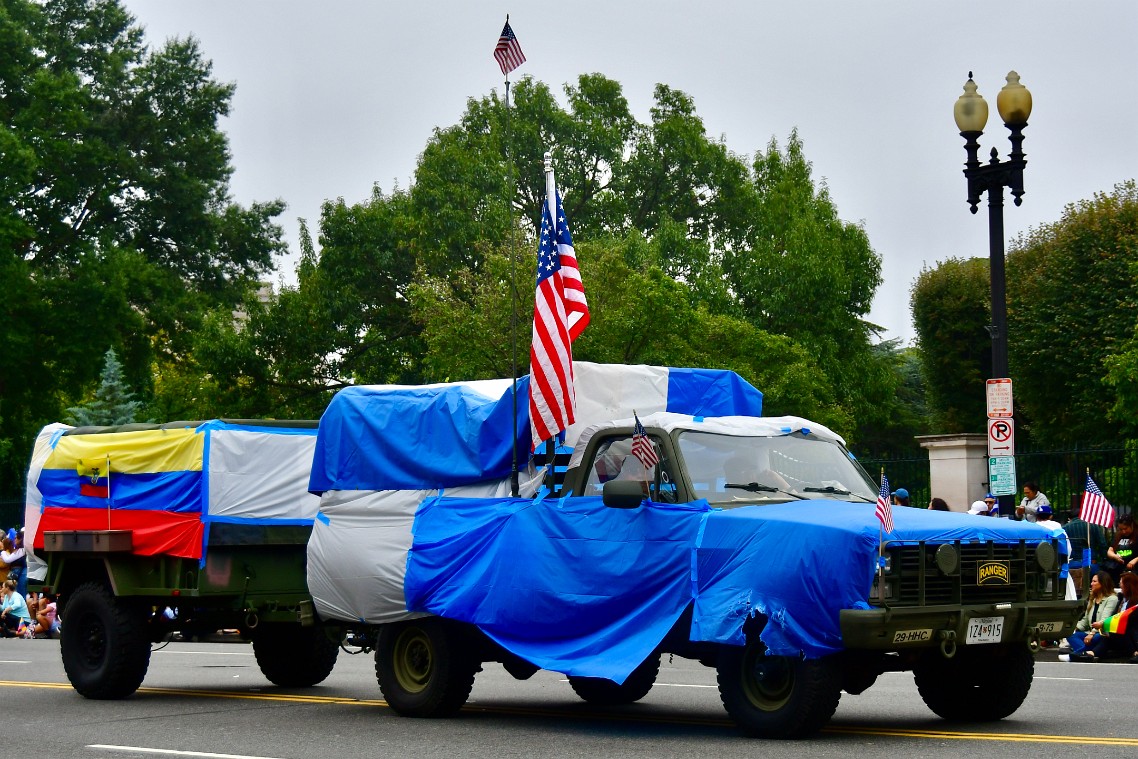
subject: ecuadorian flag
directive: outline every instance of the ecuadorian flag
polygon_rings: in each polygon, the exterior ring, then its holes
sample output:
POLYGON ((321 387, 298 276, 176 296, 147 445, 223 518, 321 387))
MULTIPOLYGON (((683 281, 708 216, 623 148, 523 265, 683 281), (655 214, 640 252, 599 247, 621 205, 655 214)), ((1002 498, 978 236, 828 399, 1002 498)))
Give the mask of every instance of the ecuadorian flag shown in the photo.
POLYGON ((204 487, 203 483, 204 435, 200 429, 180 428, 60 436, 44 465, 37 484, 43 498, 41 519, 35 547, 42 547, 43 532, 62 530, 132 530, 133 553, 145 555, 166 554, 188 558, 202 557, 204 487))

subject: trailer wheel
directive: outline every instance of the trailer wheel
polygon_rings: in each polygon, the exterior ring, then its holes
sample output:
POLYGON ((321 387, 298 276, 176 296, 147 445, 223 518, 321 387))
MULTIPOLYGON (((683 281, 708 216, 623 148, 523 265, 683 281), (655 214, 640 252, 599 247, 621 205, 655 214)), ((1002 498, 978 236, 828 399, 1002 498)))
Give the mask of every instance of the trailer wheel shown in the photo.
POLYGON ((1015 712, 1027 697, 1034 676, 1034 657, 1026 644, 1018 644, 960 647, 953 659, 946 659, 937 652, 925 656, 914 670, 914 678, 922 699, 934 713, 946 720, 965 722, 988 722, 1001 720, 1015 712))
POLYGON ((339 644, 327 635, 324 629, 319 627, 303 627, 298 624, 264 624, 259 626, 252 643, 254 655, 262 674, 271 682, 278 686, 300 688, 314 686, 326 679, 333 669, 339 652, 339 644))
POLYGON ((77 692, 87 698, 104 700, 125 698, 136 691, 145 677, 150 660, 150 645, 144 609, 114 596, 109 589, 98 583, 85 583, 72 592, 66 602, 66 624, 61 632, 61 657, 67 677, 77 692))
POLYGON ((578 677, 570 676, 569 681, 571 687, 578 696, 588 703, 603 706, 631 704, 645 697, 652 688, 659 673, 660 661, 660 654, 652 654, 631 673, 622 685, 603 678, 578 677))
POLYGON ((841 695, 841 677, 828 659, 803 660, 796 657, 766 656, 766 647, 757 639, 743 647, 723 646, 717 666, 719 691, 726 710, 742 731, 749 736, 771 738, 805 738, 821 730, 834 714, 841 695))
POLYGON ((437 618, 429 617, 381 626, 376 651, 376 671, 378 683, 384 698, 393 710, 404 716, 421 717, 449 716, 457 712, 469 698, 475 675, 481 666, 477 658, 464 649, 463 638, 455 629, 437 618))

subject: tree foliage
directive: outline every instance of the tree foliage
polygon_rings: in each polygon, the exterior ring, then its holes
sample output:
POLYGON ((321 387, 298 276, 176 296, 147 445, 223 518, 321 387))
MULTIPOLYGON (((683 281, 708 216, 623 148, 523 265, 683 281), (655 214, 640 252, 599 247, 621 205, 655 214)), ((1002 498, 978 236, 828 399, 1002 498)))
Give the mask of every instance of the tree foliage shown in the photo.
POLYGON ((66 421, 74 426, 118 426, 138 421, 137 417, 143 405, 126 384, 121 365, 112 347, 104 356, 104 362, 100 384, 92 399, 85 403, 67 409, 69 417, 66 421))
POLYGON ((229 200, 230 155, 219 121, 227 113, 234 86, 215 81, 195 39, 173 40, 149 50, 136 23, 117 0, 5 0, 0 11, 0 124, 0 427, 0 440, 8 441, 10 454, 0 461, 0 489, 10 492, 21 485, 23 467, 36 429, 85 397, 99 381, 100 356, 109 344, 116 350, 128 382, 148 399, 155 365, 180 361, 210 309, 233 310, 283 249, 281 231, 272 221, 284 207, 277 201, 242 207, 229 200))
POLYGON ((986 328, 991 322, 988 260, 983 258, 963 259, 953 258, 940 263, 937 267, 924 269, 912 285, 911 306, 928 406, 935 434, 945 434, 982 431, 985 417, 984 383, 991 373, 991 342, 986 328))
MULTIPOLYGON (((1007 293, 1010 371, 1015 384, 1017 434, 1021 440, 1049 446, 1110 441, 1138 432, 1132 412, 1138 393, 1138 188, 1132 180, 1067 207, 1059 221, 1038 227, 1011 243, 1007 259, 1007 293)), ((983 327, 990 323, 988 268, 986 259, 950 260, 922 274, 913 288, 913 309, 932 415, 943 431, 982 431, 984 416, 983 380, 990 375, 990 339, 983 327)))
POLYGON ((1117 185, 1113 191, 1067 206, 1060 221, 1037 228, 1016 242, 1008 260, 1009 294, 1009 337, 1016 347, 1008 353, 1016 386, 1016 403, 1030 421, 1033 438, 1042 442, 1065 444, 1079 441, 1116 439, 1133 412, 1118 404, 1117 388, 1126 388, 1125 355, 1133 349, 1138 312, 1138 186, 1132 181, 1117 185), (1108 369, 1114 369, 1115 385, 1107 381, 1108 369), (1107 414, 1114 407, 1113 419, 1107 414))

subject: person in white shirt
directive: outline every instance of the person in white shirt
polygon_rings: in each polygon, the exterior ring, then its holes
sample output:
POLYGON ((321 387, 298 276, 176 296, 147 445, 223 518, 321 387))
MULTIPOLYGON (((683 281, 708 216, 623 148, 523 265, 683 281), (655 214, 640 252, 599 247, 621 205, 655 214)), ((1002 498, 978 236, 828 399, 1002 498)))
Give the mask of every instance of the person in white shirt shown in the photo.
POLYGON ((1016 517, 1030 522, 1035 522, 1038 510, 1041 506, 1047 506, 1050 510, 1050 505, 1049 500, 1046 495, 1040 492, 1037 483, 1031 481, 1024 483, 1023 490, 1024 498, 1016 509, 1016 517))

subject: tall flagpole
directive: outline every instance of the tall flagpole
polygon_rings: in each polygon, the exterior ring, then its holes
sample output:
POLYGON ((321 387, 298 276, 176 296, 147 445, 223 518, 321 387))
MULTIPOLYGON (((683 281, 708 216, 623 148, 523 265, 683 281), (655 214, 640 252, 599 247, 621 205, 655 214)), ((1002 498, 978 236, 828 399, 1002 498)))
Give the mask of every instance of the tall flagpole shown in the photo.
MULTIPOLYGON (((518 497, 520 492, 517 441, 518 399, 517 387, 518 379, 517 363, 518 297, 516 281, 516 261, 515 230, 512 222, 514 214, 510 213, 511 227, 509 231, 509 251, 511 266, 511 370, 512 419, 511 438, 512 457, 510 481, 511 497, 518 497)), ((511 132, 510 119, 510 89, 509 70, 505 75, 505 151, 508 173, 507 194, 507 209, 512 208, 512 195, 514 188, 514 169, 510 155, 511 132)), ((506 24, 509 24, 509 14, 506 15, 506 24)))
MULTIPOLYGON (((544 154, 544 171, 546 186, 546 202, 553 225, 554 245, 554 255, 559 255, 556 247, 557 211, 557 193, 551 152, 547 151, 544 154)), ((550 493, 555 492, 556 479, 555 470, 556 434, 546 442, 547 476, 547 486, 550 493)))

